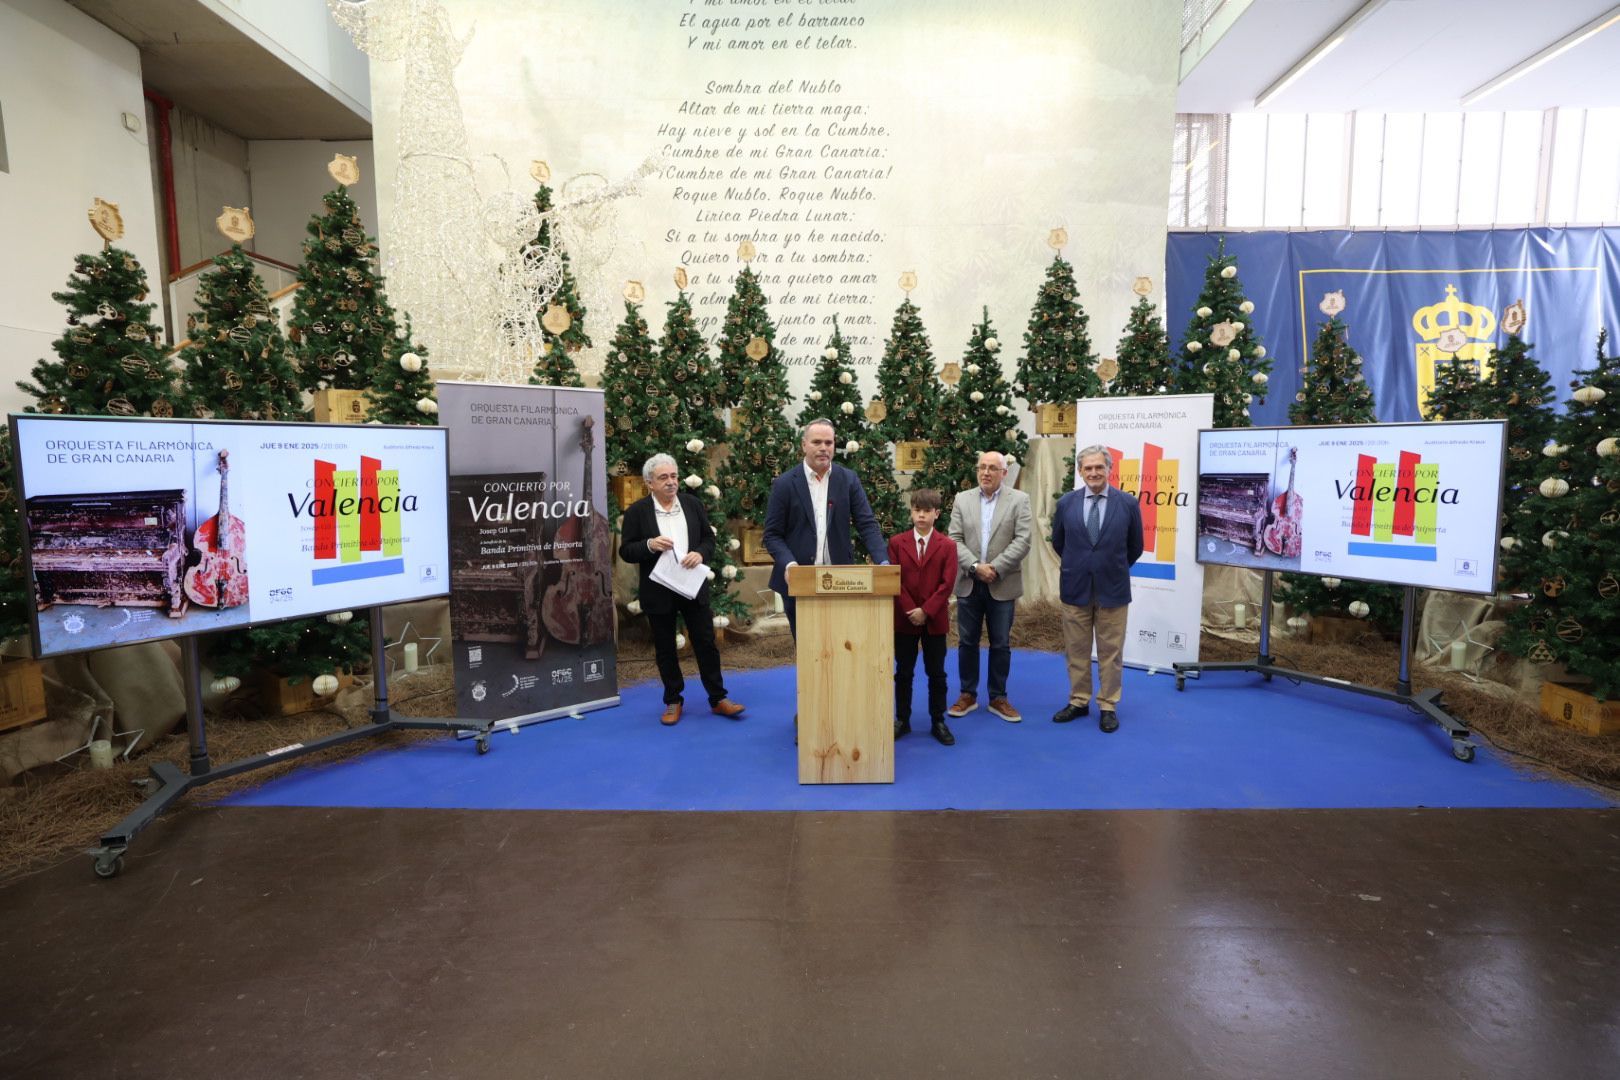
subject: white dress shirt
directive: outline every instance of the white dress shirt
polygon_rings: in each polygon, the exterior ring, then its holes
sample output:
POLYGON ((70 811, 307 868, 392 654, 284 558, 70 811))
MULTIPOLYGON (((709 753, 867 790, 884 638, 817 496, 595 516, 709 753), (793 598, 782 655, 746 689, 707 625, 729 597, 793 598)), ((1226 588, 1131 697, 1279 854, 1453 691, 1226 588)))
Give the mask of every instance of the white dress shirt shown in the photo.
POLYGON ((981 520, 979 554, 981 561, 988 562, 988 547, 993 517, 995 509, 998 504, 1001 489, 999 485, 994 494, 986 497, 980 488, 981 520))
POLYGON ((674 542, 677 557, 682 557, 686 554, 689 541, 689 533, 682 506, 677 495, 672 509, 665 509, 655 495, 653 499, 656 523, 660 535, 671 538, 674 542))
POLYGON ((805 464, 803 468, 807 479, 814 516, 817 541, 815 565, 828 565, 830 561, 827 543, 827 521, 831 468, 819 479, 809 465, 805 464))

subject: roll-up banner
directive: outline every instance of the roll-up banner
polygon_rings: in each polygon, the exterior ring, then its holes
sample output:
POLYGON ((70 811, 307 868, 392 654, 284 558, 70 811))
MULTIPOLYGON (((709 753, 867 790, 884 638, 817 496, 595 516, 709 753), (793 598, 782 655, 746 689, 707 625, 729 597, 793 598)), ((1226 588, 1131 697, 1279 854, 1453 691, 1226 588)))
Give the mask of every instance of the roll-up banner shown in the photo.
POLYGON ((612 542, 607 520, 603 395, 597 390, 449 381, 437 383, 441 420, 451 433, 450 480, 451 615, 458 716, 496 721, 499 728, 617 705, 615 617, 612 593, 612 542))
POLYGON ((1406 586, 1485 594, 1495 591, 1506 421, 1476 421, 1205 430, 1199 433, 1197 524, 1197 557, 1200 562, 1325 575, 1406 586))
POLYGON ((25 415, 10 416, 23 515, 24 550, 35 595, 35 652, 41 657, 445 595, 449 583, 446 520, 446 431, 439 428, 25 415))
MULTIPOLYGON (((1198 660, 1203 586, 1203 569, 1194 558, 1193 525, 1197 488, 1198 431, 1214 422, 1212 394, 1082 399, 1076 403, 1076 450, 1096 444, 1108 447, 1112 461, 1109 483, 1138 499, 1143 520, 1144 553, 1131 570, 1131 599, 1123 657, 1126 664, 1149 668, 1167 668, 1172 662, 1198 660)), ((1070 486, 1079 484, 1077 471, 1070 486)))

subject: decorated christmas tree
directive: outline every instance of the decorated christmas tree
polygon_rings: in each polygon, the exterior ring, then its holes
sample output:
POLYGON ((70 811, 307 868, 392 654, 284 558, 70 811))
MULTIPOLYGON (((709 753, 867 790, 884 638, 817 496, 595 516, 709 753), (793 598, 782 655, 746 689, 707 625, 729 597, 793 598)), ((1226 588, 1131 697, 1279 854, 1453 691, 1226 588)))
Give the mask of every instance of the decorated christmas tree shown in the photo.
POLYGON ((739 256, 745 265, 736 277, 717 345, 717 365, 720 383, 728 398, 726 404, 735 404, 744 400, 742 394, 745 375, 756 362, 750 351, 756 340, 763 340, 766 347, 766 356, 775 356, 775 326, 768 313, 766 300, 757 277, 748 264, 757 255, 752 241, 744 240, 739 247, 739 256))
POLYGON ((1215 428, 1251 426, 1249 405, 1254 398, 1264 400, 1271 364, 1252 324, 1253 303, 1244 296, 1234 257, 1224 251, 1224 240, 1206 268, 1204 286, 1183 337, 1175 385, 1178 393, 1213 393, 1215 428))
POLYGON ((712 361, 708 345, 697 325, 689 297, 683 289, 669 306, 659 345, 656 382, 667 398, 674 415, 674 428, 689 438, 697 438, 712 447, 718 447, 725 436, 725 423, 720 411, 724 403, 717 367, 712 361))
POLYGON ((182 368, 179 391, 182 415, 223 419, 296 420, 305 416, 298 374, 264 285, 240 243, 214 259, 214 268, 200 276, 196 296, 198 310, 187 318, 187 341, 178 353, 182 368))
POLYGON ((324 674, 351 673, 357 665, 363 665, 370 653, 370 624, 365 616, 350 612, 338 612, 321 617, 273 623, 248 630, 234 630, 212 635, 208 639, 208 662, 215 674, 245 678, 264 668, 295 683, 324 674))
POLYGON ((95 415, 172 417, 179 413, 172 373, 159 347, 163 332, 149 321, 154 305, 147 302, 147 275, 137 260, 127 251, 110 246, 100 253, 79 255, 65 291, 53 293, 52 298, 66 307, 68 330, 52 344, 57 360, 39 360, 31 370, 31 381, 18 381, 17 386, 37 400, 25 411, 95 415))
MULTIPOLYGON (((945 500, 941 520, 947 528, 951 502, 956 494, 977 486, 977 463, 982 452, 999 451, 1015 462, 1027 460, 1028 440, 1016 421, 1012 389, 1003 376, 999 357, 1000 344, 985 308, 980 322, 973 327, 961 362, 959 382, 941 396, 939 427, 923 473, 913 479, 914 486, 938 489, 945 500)), ((945 377, 956 377, 957 371, 949 366, 945 377)))
POLYGON ((934 368, 932 349, 918 309, 907 295, 897 309, 878 369, 878 396, 883 402, 884 418, 876 425, 879 436, 889 443, 933 439, 938 431, 941 390, 934 368))
MULTIPOLYGON (((1024 355, 1019 359, 1016 378, 1019 392, 1033 409, 1040 404, 1068 405, 1082 398, 1099 396, 1102 384, 1095 371, 1096 361, 1088 331, 1089 318, 1081 305, 1072 267, 1059 253, 1055 255, 1033 305, 1024 337, 1024 355)), ((1058 249, 1067 238, 1058 229, 1050 242, 1058 249)))
MULTIPOLYGON (((836 460, 857 473, 885 537, 900 530, 908 519, 895 473, 891 447, 876 432, 864 409, 848 342, 835 320, 797 422, 800 431, 812 420, 823 416, 834 420, 837 426, 838 444, 836 460)), ((857 553, 864 551, 864 544, 852 522, 852 535, 857 553)), ((866 553, 874 557, 887 554, 866 553)))
POLYGON ((375 267, 376 245, 365 232, 355 204, 346 187, 360 179, 352 160, 340 155, 328 168, 340 185, 323 197, 324 211, 310 218, 298 273, 300 283, 288 332, 298 361, 302 389, 312 392, 322 389, 367 389, 376 374, 392 365, 389 354, 395 347, 395 317, 382 291, 382 281, 375 267))
POLYGON ((1476 364, 1471 360, 1454 358, 1435 363, 1433 382, 1423 406, 1424 419, 1435 421, 1450 421, 1478 419, 1477 410, 1480 404, 1480 384, 1476 364))
POLYGON ((0 642, 28 635, 30 619, 29 614, 34 605, 33 590, 25 569, 19 501, 13 485, 14 467, 9 427, 0 427, 0 642))
POLYGON ((434 424, 439 421, 435 382, 428 366, 427 350, 414 342, 408 316, 403 316, 403 324, 395 328, 392 342, 384 346, 382 363, 366 391, 369 420, 385 424, 434 424))
POLYGON ((1140 277, 1134 288, 1140 298, 1130 312, 1124 333, 1117 346, 1117 370, 1106 388, 1111 396, 1137 396, 1169 392, 1173 389, 1174 367, 1167 335, 1155 306, 1147 297, 1152 287, 1148 278, 1140 277))
POLYGON ((653 378, 657 361, 647 322, 639 305, 646 294, 640 282, 630 282, 626 287, 625 315, 615 332, 605 358, 602 376, 607 437, 605 449, 607 466, 611 475, 639 475, 642 465, 651 454, 643 424, 654 395, 653 378))
POLYGON ((923 467, 911 476, 910 490, 931 489, 940 492, 942 499, 941 513, 936 521, 936 528, 949 528, 950 512, 955 494, 970 485, 964 483, 964 476, 972 475, 976 483, 977 452, 964 435, 968 425, 967 400, 959 381, 955 386, 943 385, 939 387, 935 411, 936 429, 930 436, 930 444, 923 467))
POLYGON ((1543 478, 1513 518, 1513 531, 1502 538, 1510 579, 1535 582, 1529 604, 1512 612, 1502 643, 1504 650, 1538 664, 1562 663, 1572 675, 1592 680, 1588 692, 1602 701, 1620 696, 1620 578, 1620 442, 1615 409, 1620 403, 1620 357, 1606 356, 1606 333, 1599 336, 1597 367, 1575 374, 1572 397, 1554 428, 1553 442, 1560 449, 1550 457, 1539 457, 1543 478))
POLYGON ((586 309, 579 297, 568 254, 552 229, 552 189, 542 181, 533 200, 542 217, 537 236, 532 243, 536 248, 554 251, 561 265, 561 278, 557 289, 546 309, 535 314, 541 325, 543 344, 529 381, 533 385, 580 387, 584 384, 573 358, 579 350, 591 348, 592 341, 585 331, 586 309))
MULTIPOLYGON (((1338 318, 1343 298, 1331 293, 1322 310, 1329 316, 1318 331, 1302 382, 1304 387, 1289 408, 1290 422, 1303 425, 1366 424, 1376 421, 1374 397, 1362 374, 1362 359, 1350 345, 1346 325, 1338 318)), ((1401 621, 1403 596, 1400 587, 1306 574, 1284 573, 1282 579, 1287 602, 1295 612, 1308 616, 1330 615, 1341 616, 1354 615, 1363 610, 1358 601, 1366 605, 1363 616, 1385 633, 1397 630, 1401 621)))

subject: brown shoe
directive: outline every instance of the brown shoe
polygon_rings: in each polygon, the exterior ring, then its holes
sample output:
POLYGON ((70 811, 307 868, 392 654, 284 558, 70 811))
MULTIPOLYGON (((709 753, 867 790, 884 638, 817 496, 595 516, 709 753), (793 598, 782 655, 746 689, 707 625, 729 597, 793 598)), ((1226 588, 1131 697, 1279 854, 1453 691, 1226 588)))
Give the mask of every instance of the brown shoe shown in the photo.
POLYGON ((1009 700, 1005 698, 1000 698, 990 701, 989 710, 1007 722, 1019 722, 1022 718, 1020 713, 1011 705, 1009 700))
POLYGON ((683 707, 682 703, 667 704, 661 716, 660 721, 664 726, 671 726, 677 723, 682 715, 683 707))
POLYGON ((745 706, 729 699, 724 699, 712 705, 711 709, 713 713, 729 719, 735 719, 745 711, 745 706))
POLYGON ((972 712, 976 707, 976 694, 964 692, 947 710, 947 715, 953 718, 960 718, 972 712))

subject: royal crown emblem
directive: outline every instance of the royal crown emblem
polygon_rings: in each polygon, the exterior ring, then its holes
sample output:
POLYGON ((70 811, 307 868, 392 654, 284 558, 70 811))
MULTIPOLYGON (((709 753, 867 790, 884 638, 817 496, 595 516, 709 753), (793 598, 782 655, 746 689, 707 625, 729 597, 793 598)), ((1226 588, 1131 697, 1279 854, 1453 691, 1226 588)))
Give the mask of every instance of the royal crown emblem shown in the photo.
POLYGON ((1480 378, 1488 377, 1497 321, 1494 311, 1488 306, 1467 303, 1460 299, 1455 285, 1447 284, 1445 300, 1419 309, 1412 315, 1411 326, 1421 339, 1415 350, 1419 415, 1426 415, 1427 399, 1433 388, 1437 364, 1454 360, 1471 362, 1480 378))

